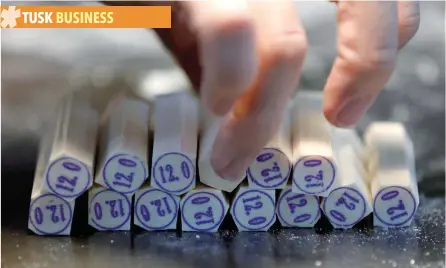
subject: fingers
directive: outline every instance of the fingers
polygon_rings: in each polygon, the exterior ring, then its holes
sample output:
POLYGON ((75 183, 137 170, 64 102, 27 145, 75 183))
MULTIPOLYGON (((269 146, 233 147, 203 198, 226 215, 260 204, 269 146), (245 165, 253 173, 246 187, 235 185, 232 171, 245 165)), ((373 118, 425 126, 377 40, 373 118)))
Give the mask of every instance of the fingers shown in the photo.
POLYGON ((338 3, 337 7, 338 27, 338 54, 324 90, 324 113, 327 119, 334 125, 340 127, 347 127, 355 125, 373 102, 390 77, 394 67, 398 46, 398 3, 393 1, 347 1, 338 3))
POLYGON ((207 107, 217 115, 224 115, 230 110, 236 100, 249 86, 253 81, 256 73, 258 64, 255 49, 255 30, 252 18, 247 5, 245 1, 239 0, 216 0, 214 1, 201 1, 185 2, 191 17, 193 26, 198 38, 202 71, 202 81, 200 91, 203 100, 207 107))
POLYGON ((398 1, 398 15, 399 35, 398 33, 399 47, 400 49, 415 35, 418 30, 420 22, 420 11, 419 2, 414 0, 407 1, 398 1))
POLYGON ((307 44, 304 31, 297 16, 295 7, 292 1, 278 1, 266 3, 258 2, 250 4, 257 31, 257 49, 260 61, 260 69, 255 81, 247 92, 238 99, 218 134, 214 144, 211 162, 217 174, 223 177, 236 177, 245 172, 247 167, 251 164, 255 157, 273 136, 278 128, 283 116, 283 112, 290 97, 297 86, 307 44))

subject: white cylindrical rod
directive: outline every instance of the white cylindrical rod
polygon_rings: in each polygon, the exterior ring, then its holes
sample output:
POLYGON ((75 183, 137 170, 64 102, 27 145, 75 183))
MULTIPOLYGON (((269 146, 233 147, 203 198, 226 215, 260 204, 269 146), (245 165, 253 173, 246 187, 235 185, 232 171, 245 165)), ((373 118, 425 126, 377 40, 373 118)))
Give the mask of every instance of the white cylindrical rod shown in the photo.
POLYGON ((332 139, 331 135, 332 127, 325 118, 322 111, 322 94, 310 92, 299 92, 294 101, 294 105, 292 117, 293 161, 294 165, 293 178, 293 192, 326 197, 330 192, 336 177, 336 162, 333 152, 332 139))
POLYGON ((370 190, 366 183, 363 165, 358 152, 362 151, 360 139, 355 130, 351 129, 347 130, 334 129, 333 133, 333 139, 337 141, 335 147, 334 153, 336 157, 338 165, 338 174, 332 190, 329 195, 325 198, 321 204, 321 209, 327 217, 332 225, 337 229, 347 229, 351 228, 372 212, 372 200, 370 190))
POLYGON ((163 191, 159 189, 146 186, 144 186, 135 193, 134 214, 134 224, 149 231, 164 230, 172 230, 176 229, 179 215, 180 197, 163 191))
POLYGON ((89 202, 88 219, 89 225, 101 231, 116 231, 121 230, 125 231, 130 230, 131 225, 132 205, 131 207, 132 199, 127 195, 97 185, 89 190, 88 197, 89 202))
POLYGON ((50 152, 45 174, 45 182, 41 191, 55 194, 67 200, 73 200, 89 189, 93 183, 93 167, 95 158, 97 135, 99 125, 97 111, 91 107, 89 102, 73 94, 64 97, 56 111, 57 119, 55 124, 51 124, 52 140, 45 145, 50 152))
POLYGON ((247 172, 248 183, 250 188, 263 189, 283 189, 287 184, 292 168, 290 160, 292 157, 290 119, 290 107, 285 110, 279 129, 275 135, 257 156, 253 164, 248 167, 247 172))
POLYGON ((419 202, 419 195, 416 177, 414 153, 412 142, 405 128, 401 123, 395 122, 374 122, 365 130, 364 140, 366 145, 367 169, 373 198, 374 220, 374 226, 390 228, 409 226, 414 218, 419 202))
POLYGON ((148 170, 148 165, 149 111, 149 106, 146 102, 132 98, 126 97, 119 97, 121 98, 112 102, 113 106, 109 111, 108 117, 101 131, 101 138, 99 152, 99 165, 96 171, 95 182, 104 187, 120 193, 131 195, 142 185, 149 175, 148 170))
POLYGON ((45 172, 48 160, 51 153, 51 145, 53 141, 53 135, 51 130, 47 131, 42 138, 40 145, 39 152, 32 190, 28 222, 28 228, 35 233, 39 235, 70 235, 73 215, 74 213, 75 203, 74 199, 68 201, 61 198, 54 194, 44 192, 42 190, 45 183, 45 172))
POLYGON ((189 192, 182 197, 180 204, 181 209, 182 229, 184 231, 213 232, 217 232, 229 208, 229 203, 226 197, 221 190, 216 189, 209 187, 200 184, 194 189, 189 192))
POLYGON ((154 141, 152 157, 152 174, 150 186, 175 195, 181 195, 189 191, 195 187, 196 179, 196 158, 199 121, 198 100, 188 91, 180 91, 174 93, 157 96, 155 100, 154 119, 154 141))
POLYGON ((319 205, 319 197, 312 195, 301 194, 292 192, 292 186, 287 184, 286 188, 282 189, 280 193, 276 208, 276 214, 278 219, 283 227, 296 227, 309 228, 313 227, 317 223, 321 216, 321 211, 319 205))
POLYGON ((266 231, 273 225, 276 220, 275 207, 276 203, 275 196, 275 190, 257 189, 252 189, 245 183, 238 188, 235 196, 233 199, 230 212, 239 231, 266 231))

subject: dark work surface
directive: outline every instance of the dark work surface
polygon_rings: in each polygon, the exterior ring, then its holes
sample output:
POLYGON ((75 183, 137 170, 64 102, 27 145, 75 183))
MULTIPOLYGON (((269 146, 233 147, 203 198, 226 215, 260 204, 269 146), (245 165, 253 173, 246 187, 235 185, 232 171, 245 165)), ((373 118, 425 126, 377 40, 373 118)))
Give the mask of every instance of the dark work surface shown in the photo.
MULTIPOLYGON (((164 232, 145 232, 136 229, 129 232, 96 232, 87 226, 86 195, 77 201, 73 224, 72 237, 41 237, 27 232, 27 218, 34 168, 34 163, 29 163, 28 168, 2 168, 2 188, 2 268, 19 267, 33 268, 42 267, 66 268, 77 267, 85 268, 118 267, 250 267, 362 267, 445 267, 445 218, 444 183, 442 191, 419 187, 424 192, 416 220, 412 227, 399 230, 368 229, 371 223, 369 218, 350 231, 332 231, 324 220, 319 221, 316 229, 281 229, 276 227, 268 233, 238 233, 234 231, 234 224, 228 216, 222 229, 233 231, 223 231, 217 234, 164 232)), ((426 178, 422 181, 444 181, 444 174, 437 174, 435 179, 426 178)))

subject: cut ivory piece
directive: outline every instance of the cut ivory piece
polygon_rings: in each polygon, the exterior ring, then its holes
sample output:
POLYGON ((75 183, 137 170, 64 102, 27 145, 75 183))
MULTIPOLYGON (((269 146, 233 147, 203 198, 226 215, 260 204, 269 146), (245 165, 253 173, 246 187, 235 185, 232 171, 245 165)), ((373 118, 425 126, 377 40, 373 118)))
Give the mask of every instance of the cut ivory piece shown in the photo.
POLYGON ((182 91, 164 95, 160 95, 156 97, 154 113, 154 141, 152 157, 152 175, 150 183, 150 187, 161 189, 172 194, 181 195, 189 191, 195 187, 196 177, 196 168, 195 168, 197 148, 199 112, 197 99, 188 91, 182 91))
POLYGON ((42 192, 45 182, 45 177, 46 163, 51 153, 51 147, 50 145, 53 141, 53 136, 50 128, 50 132, 45 133, 40 144, 39 153, 32 190, 30 207, 29 211, 28 228, 35 233, 39 235, 70 235, 75 203, 74 199, 67 201, 53 194, 42 192))
POLYGON ((322 95, 318 93, 308 92, 299 92, 295 98, 292 119, 292 132, 293 140, 292 144, 294 169, 293 174, 293 186, 292 191, 296 193, 301 193, 326 197, 330 192, 336 177, 336 162, 333 152, 331 132, 333 128, 325 118, 322 111, 322 95))
POLYGON ((118 192, 131 195, 141 186, 148 176, 147 157, 148 150, 149 112, 149 105, 142 101, 126 97, 124 97, 111 103, 115 106, 111 110, 110 108, 107 120, 101 131, 101 138, 99 152, 99 164, 95 178, 95 182, 100 185, 118 192))
POLYGON ((319 197, 312 195, 300 194, 292 192, 292 187, 290 184, 280 191, 280 195, 278 201, 276 209, 276 213, 278 218, 280 222, 283 227, 295 227, 310 228, 314 226, 321 217, 321 213, 319 205, 319 197))
POLYGON ((242 174, 236 178, 222 178, 216 174, 211 164, 210 160, 215 139, 221 125, 222 119, 212 115, 206 108, 202 107, 201 110, 201 128, 200 147, 199 156, 198 167, 200 182, 211 187, 228 192, 232 192, 244 179, 247 173, 242 174))
POLYGON ((338 174, 333 189, 330 193, 323 201, 321 205, 322 210, 335 229, 347 229, 351 228, 372 212, 372 200, 370 190, 366 184, 364 168, 360 156, 360 152, 362 151, 360 138, 354 129, 333 129, 333 139, 336 140, 334 153, 338 162, 338 174))
POLYGON ((180 203, 180 197, 176 196, 158 189, 147 186, 144 186, 136 192, 135 196, 134 213, 134 224, 149 231, 162 230, 176 229, 177 225, 178 215, 180 203))
POLYGON ((197 187, 183 196, 180 203, 182 222, 182 231, 188 231, 213 232, 217 232, 229 208, 229 203, 222 191, 201 185, 197 185, 197 187))
POLYGON ((115 231, 120 230, 130 230, 131 224, 131 197, 121 193, 99 186, 95 186, 89 190, 88 200, 89 198, 89 204, 88 221, 89 225, 99 230, 104 231, 111 230, 115 231))
POLYGON ((367 163, 368 174, 373 198, 374 220, 374 226, 389 227, 400 227, 409 226, 413 219, 419 203, 419 196, 416 176, 413 144, 405 128, 401 123, 393 122, 377 122, 372 124, 366 129, 364 140, 366 145, 367 163))
POLYGON ((93 181, 92 175, 95 155, 96 143, 99 120, 97 111, 91 107, 89 102, 75 94, 64 97, 56 113, 57 119, 50 129, 48 135, 52 136, 50 140, 44 144, 45 148, 40 148, 50 153, 44 158, 46 168, 45 179, 42 190, 43 192, 52 193, 67 200, 73 200, 89 189, 92 185, 93 181))
POLYGON ((275 190, 257 189, 252 189, 248 187, 246 182, 239 187, 233 200, 230 212, 239 231, 267 231, 274 223, 276 219, 275 208, 275 190))
POLYGON ((247 170, 247 175, 249 187, 255 189, 283 189, 287 184, 291 171, 291 165, 290 160, 292 156, 291 143, 290 115, 289 117, 290 108, 286 107, 282 122, 276 134, 272 139, 262 150, 257 156, 253 164, 250 165, 247 170))

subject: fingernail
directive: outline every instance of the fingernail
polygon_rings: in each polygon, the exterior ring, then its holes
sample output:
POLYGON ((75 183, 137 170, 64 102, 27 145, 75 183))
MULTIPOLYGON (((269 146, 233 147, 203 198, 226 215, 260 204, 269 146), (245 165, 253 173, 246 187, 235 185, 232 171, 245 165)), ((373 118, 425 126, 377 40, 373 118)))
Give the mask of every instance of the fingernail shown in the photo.
POLYGON ((357 123, 368 108, 372 100, 368 97, 356 97, 349 100, 342 106, 341 106, 339 111, 334 117, 335 124, 339 127, 350 127, 356 125, 357 123))

